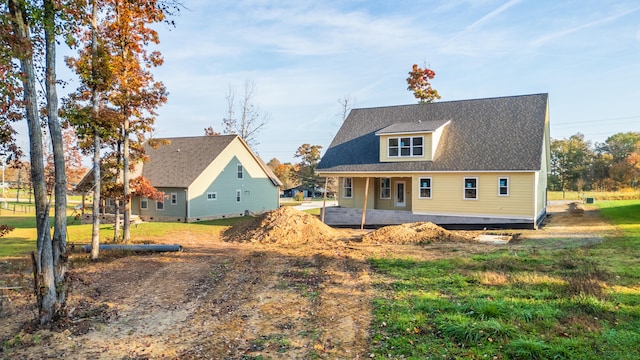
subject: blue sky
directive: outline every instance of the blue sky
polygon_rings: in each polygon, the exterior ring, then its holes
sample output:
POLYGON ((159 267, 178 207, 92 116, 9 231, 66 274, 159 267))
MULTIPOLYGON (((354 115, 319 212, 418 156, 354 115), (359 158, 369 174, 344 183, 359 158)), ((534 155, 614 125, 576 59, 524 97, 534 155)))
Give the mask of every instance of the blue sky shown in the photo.
POLYGON ((221 121, 226 111, 225 95, 230 84, 240 89, 245 80, 252 80, 256 87, 255 103, 270 119, 258 136, 257 152, 266 162, 275 157, 284 162, 291 161, 298 146, 304 143, 328 147, 340 124, 338 99, 347 96, 355 100, 355 107, 372 107, 416 103, 405 81, 412 64, 428 64, 437 74, 432 84, 442 96, 442 101, 539 93, 550 93, 551 136, 564 139, 579 131, 594 142, 601 142, 615 132, 640 131, 640 5, 637 1, 543 0, 515 1, 496 0, 462 1, 305 1, 299 0, 195 1, 183 0, 186 7, 176 19, 176 28, 159 27, 161 42, 158 48, 165 57, 164 65, 154 71, 156 79, 164 82, 170 93, 168 103, 159 110, 155 137, 166 137, 203 135, 205 126, 221 130, 221 121))

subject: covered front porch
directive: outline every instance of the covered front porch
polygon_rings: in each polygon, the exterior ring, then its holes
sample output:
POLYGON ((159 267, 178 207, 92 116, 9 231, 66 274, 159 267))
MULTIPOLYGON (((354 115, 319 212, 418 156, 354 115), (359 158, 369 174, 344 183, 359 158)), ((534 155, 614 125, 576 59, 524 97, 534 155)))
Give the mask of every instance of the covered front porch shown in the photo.
POLYGON ((373 209, 386 210, 412 211, 412 178, 408 176, 380 177, 352 176, 354 177, 340 177, 340 184, 338 201, 341 208, 354 208, 361 209, 365 207, 369 210, 373 209))

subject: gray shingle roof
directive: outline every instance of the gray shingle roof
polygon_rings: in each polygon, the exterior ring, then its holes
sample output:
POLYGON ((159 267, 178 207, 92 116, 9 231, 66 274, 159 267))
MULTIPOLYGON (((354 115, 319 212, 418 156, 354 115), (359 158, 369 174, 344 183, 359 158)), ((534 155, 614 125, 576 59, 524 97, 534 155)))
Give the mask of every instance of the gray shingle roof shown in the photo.
POLYGON ((187 188, 237 136, 235 135, 223 135, 221 136, 209 136, 187 137, 167 138, 171 143, 154 148, 145 144, 145 151, 150 160, 143 165, 142 175, 151 181, 153 187, 172 187, 187 188))
POLYGON ((449 121, 442 119, 444 120, 426 121, 420 121, 405 123, 394 123, 376 132, 377 135, 388 134, 401 133, 424 132, 432 132, 443 125, 449 121))
POLYGON ((330 145, 318 166, 319 171, 351 172, 392 171, 480 171, 539 170, 541 166, 544 141, 548 94, 534 94, 517 96, 432 103, 359 109, 352 110, 330 145), (430 124, 444 123, 449 120, 432 161, 402 162, 387 162, 383 163, 379 161, 379 137, 374 134, 384 129, 414 129, 417 123, 430 124))

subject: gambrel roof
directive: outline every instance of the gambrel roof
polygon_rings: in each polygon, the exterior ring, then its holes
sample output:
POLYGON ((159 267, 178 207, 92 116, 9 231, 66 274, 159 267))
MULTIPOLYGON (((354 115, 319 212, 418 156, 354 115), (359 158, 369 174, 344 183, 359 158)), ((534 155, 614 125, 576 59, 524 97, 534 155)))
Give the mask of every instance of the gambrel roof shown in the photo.
POLYGON ((321 172, 407 172, 430 171, 533 171, 540 170, 543 159, 548 105, 548 93, 516 96, 371 108, 353 109, 334 138, 317 168, 321 172), (380 139, 378 135, 403 132, 432 131, 444 124, 444 129, 432 161, 413 161, 381 162, 379 157, 380 151, 380 139))

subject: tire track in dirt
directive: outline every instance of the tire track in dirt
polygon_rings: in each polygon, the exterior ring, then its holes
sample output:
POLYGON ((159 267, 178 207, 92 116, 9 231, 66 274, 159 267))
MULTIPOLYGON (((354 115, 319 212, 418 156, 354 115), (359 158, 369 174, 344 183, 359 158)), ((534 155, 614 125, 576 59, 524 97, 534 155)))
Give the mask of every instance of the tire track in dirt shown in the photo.
POLYGON ((288 284, 282 282, 282 274, 286 272, 290 263, 287 258, 276 253, 257 251, 251 251, 247 254, 241 254, 227 258, 219 264, 210 279, 205 279, 198 285, 209 290, 201 299, 199 308, 189 322, 195 328, 205 329, 197 338, 192 349, 182 352, 180 358, 198 358, 233 359, 267 353, 272 358, 300 358, 300 353, 304 348, 304 342, 297 339, 301 323, 309 322, 306 314, 310 307, 307 299, 288 288, 288 284))
POLYGON ((371 321, 371 302, 372 296, 370 270, 368 264, 350 258, 330 257, 322 257, 322 270, 327 281, 323 283, 318 305, 318 325, 321 335, 314 347, 322 354, 326 354, 330 358, 353 359, 364 358, 368 347, 368 332, 371 321))

